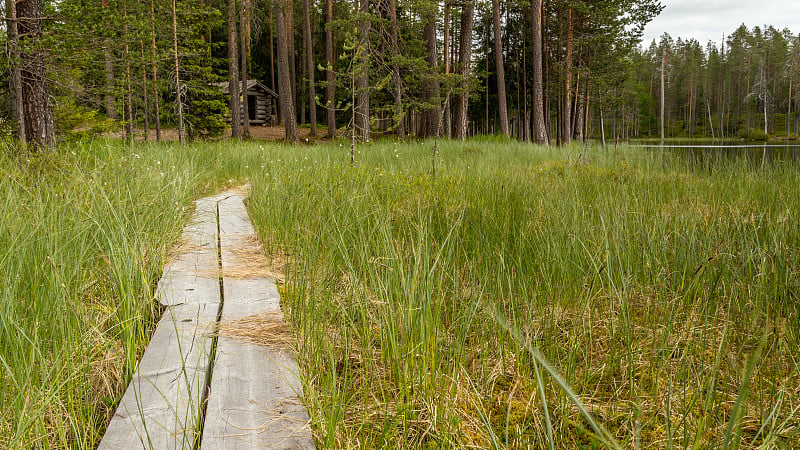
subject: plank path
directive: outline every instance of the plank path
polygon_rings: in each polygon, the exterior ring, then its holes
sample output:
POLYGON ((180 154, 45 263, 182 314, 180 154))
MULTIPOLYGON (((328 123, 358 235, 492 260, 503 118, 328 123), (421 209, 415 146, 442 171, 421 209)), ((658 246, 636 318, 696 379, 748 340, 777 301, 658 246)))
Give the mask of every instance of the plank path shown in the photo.
POLYGON ((103 449, 166 449, 189 448, 214 449, 314 449, 307 412, 298 399, 302 394, 298 366, 285 341, 290 337, 280 309, 280 297, 274 280, 262 270, 264 256, 244 205, 245 193, 230 192, 198 200, 192 221, 184 230, 175 255, 165 268, 155 296, 165 308, 164 312, 99 446, 103 449), (278 333, 271 338, 263 333, 278 333), (259 339, 251 339, 254 331, 259 339))

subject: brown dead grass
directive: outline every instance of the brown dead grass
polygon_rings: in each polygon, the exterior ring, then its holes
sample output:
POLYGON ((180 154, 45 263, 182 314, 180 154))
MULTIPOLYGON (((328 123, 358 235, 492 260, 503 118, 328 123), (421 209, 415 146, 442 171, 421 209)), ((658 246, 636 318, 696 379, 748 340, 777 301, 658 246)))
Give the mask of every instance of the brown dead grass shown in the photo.
POLYGON ((285 252, 280 250, 270 255, 267 255, 262 244, 257 235, 251 234, 234 243, 228 251, 234 262, 233 266, 223 267, 221 276, 234 279, 271 278, 280 283, 285 283, 285 272, 287 261, 287 256, 285 252))
POLYGON ((241 342, 249 343, 266 347, 288 350, 292 349, 293 337, 291 327, 283 319, 282 314, 276 314, 259 314, 228 321, 223 321, 217 324, 216 329, 217 336, 225 336, 241 342))
POLYGON ((168 252, 168 259, 172 261, 188 253, 197 252, 205 249, 204 248, 186 237, 182 235, 170 248, 168 252))

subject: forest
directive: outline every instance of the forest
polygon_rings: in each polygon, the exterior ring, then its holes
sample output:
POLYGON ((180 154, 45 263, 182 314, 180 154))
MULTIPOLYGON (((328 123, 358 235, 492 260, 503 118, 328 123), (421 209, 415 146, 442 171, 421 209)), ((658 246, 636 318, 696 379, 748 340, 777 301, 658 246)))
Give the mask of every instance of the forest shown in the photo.
MULTIPOLYGON (((485 1, 426 1, 296 2, 177 0, 172 2, 91 0, 55 2, 24 0, 13 11, 7 3, 0 76, 9 89, 0 95, 0 134, 16 134, 20 124, 14 99, 23 95, 14 80, 35 73, 24 66, 41 64, 58 135, 67 138, 123 128, 125 137, 160 135, 161 126, 178 128, 180 139, 224 134, 233 108, 248 109, 220 91, 221 83, 238 84, 242 78, 258 80, 278 93, 291 90, 274 113, 274 121, 287 126, 287 138, 297 140, 296 124, 310 127, 310 135, 334 136, 348 129, 361 138, 390 133, 420 137, 500 134, 526 141, 568 143, 572 140, 688 137, 767 139, 769 135, 791 137, 798 134, 798 37, 787 29, 743 25, 717 43, 664 36, 648 45, 640 43, 643 26, 663 9, 656 0, 551 2, 485 1), (25 19, 36 8, 41 18, 25 19)), ((233 136, 249 135, 249 124, 231 122, 233 136)))
MULTIPOLYGON (((1 129, 5 136, 23 128, 32 139, 40 141, 35 114, 25 123, 24 86, 40 85, 49 94, 40 96, 38 106, 52 111, 55 127, 45 126, 44 141, 122 128, 127 140, 155 129, 158 138, 163 127, 178 128, 178 139, 224 134, 229 111, 239 109, 237 95, 226 99, 219 84, 238 85, 240 78, 256 79, 280 94, 281 106, 274 120, 286 126, 286 138, 296 139, 296 125, 310 126, 310 136, 348 129, 361 138, 388 133, 420 137, 501 134, 534 141, 566 143, 596 131, 595 122, 610 122, 634 110, 628 90, 613 90, 635 74, 633 62, 644 25, 663 8, 656 0, 550 2, 426 1, 268 1, 150 0, 24 0, 6 3, 1 82, 11 88, 0 97, 1 129)), ((248 124, 232 122, 231 136, 248 135, 248 124)))

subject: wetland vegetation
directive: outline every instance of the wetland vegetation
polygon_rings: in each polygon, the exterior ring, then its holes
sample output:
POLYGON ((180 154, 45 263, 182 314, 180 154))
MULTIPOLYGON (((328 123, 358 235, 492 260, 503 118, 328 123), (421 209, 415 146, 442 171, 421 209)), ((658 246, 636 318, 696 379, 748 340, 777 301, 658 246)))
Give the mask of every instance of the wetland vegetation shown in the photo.
POLYGON ((10 447, 91 447, 97 442, 146 342, 158 311, 151 295, 170 246, 189 214, 193 198, 250 180, 252 187, 249 211, 275 267, 284 273, 283 306, 292 323, 314 435, 321 447, 719 447, 798 446, 800 311, 798 306, 800 173, 795 159, 774 159, 758 165, 745 158, 721 158, 709 170, 671 152, 646 151, 626 146, 549 148, 478 138, 464 143, 442 141, 433 177, 432 142, 398 143, 387 141, 357 146, 355 165, 349 165, 348 142, 309 146, 254 143, 221 143, 125 145, 103 141, 67 147, 58 155, 2 156, 0 184, 5 199, 0 220, 0 299, 0 440, 10 447))

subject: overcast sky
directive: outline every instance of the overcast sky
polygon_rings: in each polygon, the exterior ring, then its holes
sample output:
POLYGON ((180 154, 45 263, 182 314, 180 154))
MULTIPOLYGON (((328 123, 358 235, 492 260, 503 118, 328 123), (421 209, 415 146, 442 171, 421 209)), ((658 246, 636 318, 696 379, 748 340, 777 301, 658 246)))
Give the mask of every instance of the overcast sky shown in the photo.
POLYGON ((704 45, 710 40, 719 42, 723 35, 727 36, 743 23, 750 29, 756 26, 772 25, 779 29, 788 28, 795 34, 800 33, 800 0, 660 0, 665 7, 661 14, 648 24, 644 31, 643 45, 648 46, 653 39, 658 39, 665 31, 677 40, 678 36, 684 39, 694 38, 704 45))

